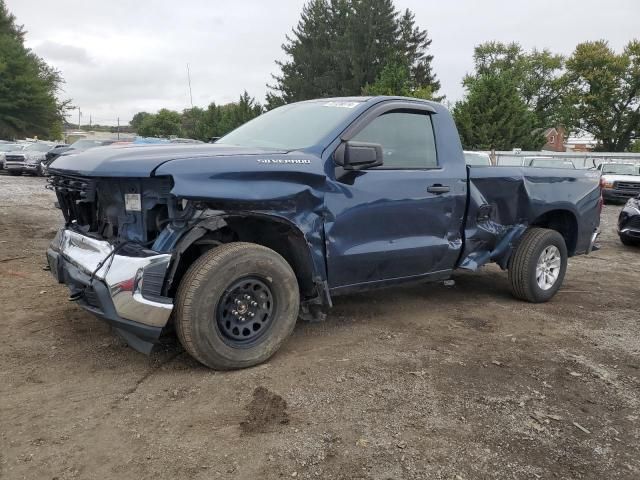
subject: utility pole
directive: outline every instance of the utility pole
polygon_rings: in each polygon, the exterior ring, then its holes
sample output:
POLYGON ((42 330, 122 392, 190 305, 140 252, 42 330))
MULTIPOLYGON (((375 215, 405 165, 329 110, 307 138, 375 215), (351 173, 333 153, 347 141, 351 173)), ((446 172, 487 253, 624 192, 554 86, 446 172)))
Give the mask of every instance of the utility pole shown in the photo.
POLYGON ((81 128, 81 110, 79 106, 78 108, 78 130, 82 129, 81 128))
POLYGON ((120 121, 118 116, 117 121, 117 138, 119 141, 120 137, 120 121))
POLYGON ((89 124, 89 128, 91 131, 92 123, 92 116, 90 113, 89 124))
POLYGON ((192 92, 191 85, 190 72, 189 65, 187 62, 187 66, 188 84, 189 89, 190 101, 191 109, 193 109, 193 105, 192 92))

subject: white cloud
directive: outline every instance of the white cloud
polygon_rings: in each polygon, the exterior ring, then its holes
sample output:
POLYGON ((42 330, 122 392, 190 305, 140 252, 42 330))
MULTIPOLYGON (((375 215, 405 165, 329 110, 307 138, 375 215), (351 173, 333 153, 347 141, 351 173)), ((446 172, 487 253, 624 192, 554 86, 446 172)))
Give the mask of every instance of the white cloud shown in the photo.
MULTIPOLYGON (((205 106, 212 101, 223 103, 237 99, 244 89, 262 102, 273 74, 278 72, 274 60, 283 58, 281 46, 286 36, 297 23, 304 0, 242 0, 230 1, 186 0, 179 2, 172 0, 112 0, 108 2, 86 2, 79 0, 7 0, 7 7, 27 29, 27 45, 61 71, 66 81, 65 94, 96 122, 114 124, 118 116, 124 124, 139 110, 153 111, 163 107, 182 109, 189 106, 186 65, 190 63, 194 104, 205 106)), ((489 40, 518 41, 526 48, 547 47, 556 52, 567 54, 581 41, 605 38, 617 49, 638 34, 637 21, 640 16, 640 3, 632 0, 610 0, 604 5, 600 0, 538 0, 534 2, 508 2, 501 0, 395 0, 399 9, 409 8, 415 12, 419 26, 427 28, 433 41, 434 69, 449 100, 456 100, 464 94, 460 82, 464 74, 472 70, 473 45, 489 40)))

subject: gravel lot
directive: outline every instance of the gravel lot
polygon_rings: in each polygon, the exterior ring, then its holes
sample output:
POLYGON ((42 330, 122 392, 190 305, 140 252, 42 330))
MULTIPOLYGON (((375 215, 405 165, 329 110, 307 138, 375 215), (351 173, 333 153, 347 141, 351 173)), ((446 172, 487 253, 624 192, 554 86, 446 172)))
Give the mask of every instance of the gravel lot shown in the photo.
POLYGON ((571 259, 565 285, 552 302, 538 306, 511 299, 505 273, 491 266, 475 274, 458 273, 455 286, 421 285, 337 298, 327 323, 300 325, 281 351, 269 363, 243 371, 219 373, 202 368, 170 340, 161 352, 148 357, 127 348, 106 326, 66 300, 67 291, 42 270, 45 248, 62 219, 42 178, 0 176, 0 479, 118 478, 123 479, 270 479, 275 478, 372 479, 584 478, 595 479, 640 478, 640 346, 638 305, 640 296, 640 250, 621 246, 613 229, 620 206, 604 208, 602 249, 590 256, 571 259))

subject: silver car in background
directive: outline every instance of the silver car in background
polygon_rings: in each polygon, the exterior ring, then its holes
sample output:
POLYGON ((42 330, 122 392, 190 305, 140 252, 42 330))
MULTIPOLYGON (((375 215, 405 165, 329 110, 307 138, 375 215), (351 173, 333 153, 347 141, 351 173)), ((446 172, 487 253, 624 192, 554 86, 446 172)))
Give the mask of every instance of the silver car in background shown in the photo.
POLYGON ((637 197, 640 193, 640 164, 631 162, 625 162, 620 161, 616 162, 607 162, 600 164, 597 168, 601 173, 603 197, 607 201, 618 202, 622 203, 627 201, 628 199, 637 197))
POLYGON ((5 157, 6 153, 15 151, 19 151, 28 145, 24 143, 18 143, 4 142, 0 144, 0 170, 5 170, 5 157))
POLYGON ((28 143, 25 147, 19 150, 15 150, 5 153, 5 168, 10 175, 20 175, 23 173, 29 173, 33 175, 43 175, 43 163, 46 158, 46 153, 58 145, 57 143, 37 141, 37 142, 28 143))

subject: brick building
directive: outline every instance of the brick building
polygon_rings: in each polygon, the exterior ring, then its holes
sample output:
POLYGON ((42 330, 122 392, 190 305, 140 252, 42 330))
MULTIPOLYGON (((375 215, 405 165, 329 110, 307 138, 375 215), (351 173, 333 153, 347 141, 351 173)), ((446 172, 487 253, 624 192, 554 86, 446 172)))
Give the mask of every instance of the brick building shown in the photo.
POLYGON ((546 129, 543 133, 546 140, 545 144, 542 148, 542 150, 547 151, 564 152, 565 148, 566 130, 562 126, 558 127, 554 127, 546 129))

